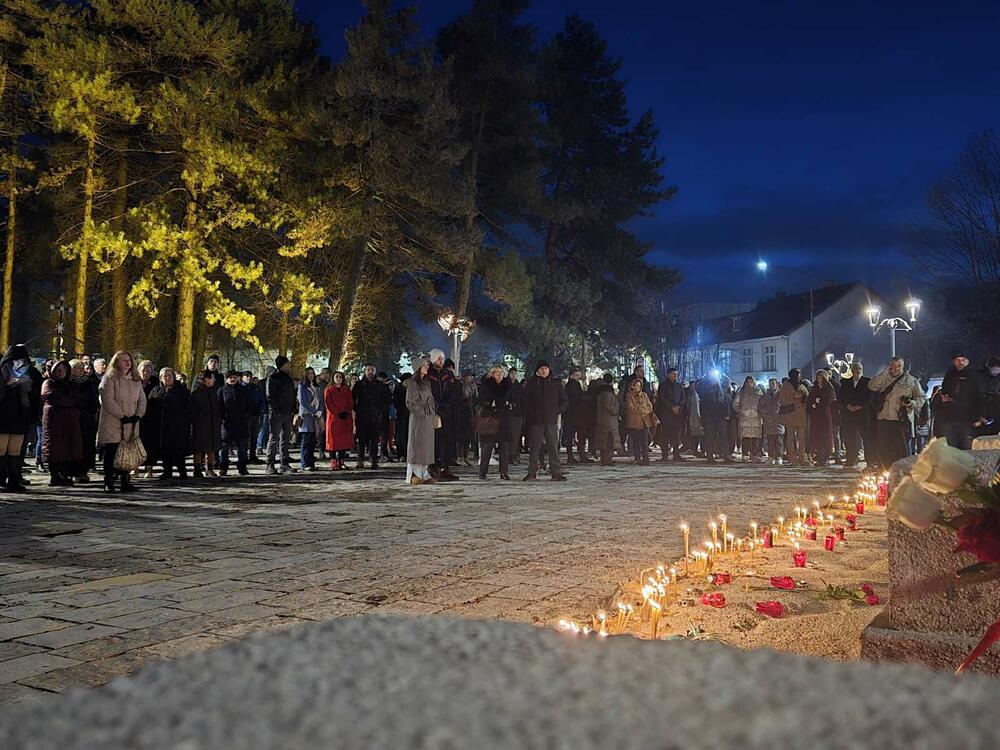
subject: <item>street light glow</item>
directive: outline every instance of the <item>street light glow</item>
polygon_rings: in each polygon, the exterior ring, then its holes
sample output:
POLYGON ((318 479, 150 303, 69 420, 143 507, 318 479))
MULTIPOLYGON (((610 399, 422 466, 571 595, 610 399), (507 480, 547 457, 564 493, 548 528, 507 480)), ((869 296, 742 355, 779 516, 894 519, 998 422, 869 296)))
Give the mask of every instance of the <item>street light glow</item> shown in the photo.
POLYGON ((756 267, 758 271, 762 272, 766 272, 768 269, 768 262, 762 259, 757 262, 756 267))
POLYGON ((905 306, 909 312, 910 316, 910 322, 915 323, 922 304, 921 300, 916 298, 912 298, 905 303, 905 306))
POLYGON ((881 311, 880 307, 873 305, 868 308, 866 312, 869 318, 870 327, 874 328, 878 327, 880 321, 881 311))

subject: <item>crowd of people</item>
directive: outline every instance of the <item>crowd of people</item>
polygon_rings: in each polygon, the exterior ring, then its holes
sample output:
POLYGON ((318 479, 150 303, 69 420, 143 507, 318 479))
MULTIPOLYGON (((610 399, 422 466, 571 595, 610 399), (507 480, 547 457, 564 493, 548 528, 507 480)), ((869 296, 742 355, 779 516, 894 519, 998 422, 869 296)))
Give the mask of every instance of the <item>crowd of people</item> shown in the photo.
POLYGON ((459 480, 453 468, 478 462, 480 479, 487 479, 495 455, 499 479, 510 480, 510 467, 527 455, 526 482, 545 472, 552 481, 566 481, 564 464, 613 463, 615 455, 631 455, 633 464, 649 466, 651 445, 660 448, 660 461, 748 462, 805 466, 887 466, 918 449, 929 435, 946 437, 951 445, 968 450, 975 435, 993 433, 1000 424, 1000 358, 993 356, 982 370, 971 369, 968 357, 956 351, 950 370, 930 397, 898 356, 869 380, 860 361, 851 364, 850 378, 822 368, 809 381, 797 369, 762 386, 750 375, 739 385, 717 369, 691 382, 681 381, 674 367, 654 386, 641 363, 616 386, 611 372, 588 383, 577 367, 563 380, 542 360, 525 380, 515 367, 492 366, 481 378, 466 370, 460 376, 440 348, 412 361, 412 371, 395 378, 369 364, 357 375, 307 368, 293 379, 290 360, 280 355, 259 379, 252 371, 220 370, 220 357, 212 354, 189 387, 185 375, 119 351, 109 359, 87 357, 46 362, 40 370, 24 345, 14 345, 0 358, 0 481, 6 491, 24 491, 26 456, 34 455, 36 470, 48 472, 50 486, 69 486, 90 481, 89 473, 101 467, 106 492, 134 492, 133 475, 183 480, 209 478, 227 475, 234 461, 237 474, 247 475, 251 464, 264 464, 267 475, 317 470, 317 461, 328 461, 332 472, 366 468, 378 469, 380 461, 406 461, 405 482, 416 485, 459 480), (135 471, 123 471, 116 461, 120 446, 132 444, 139 437, 147 457, 135 471), (291 449, 298 448, 297 466, 292 463, 291 449))

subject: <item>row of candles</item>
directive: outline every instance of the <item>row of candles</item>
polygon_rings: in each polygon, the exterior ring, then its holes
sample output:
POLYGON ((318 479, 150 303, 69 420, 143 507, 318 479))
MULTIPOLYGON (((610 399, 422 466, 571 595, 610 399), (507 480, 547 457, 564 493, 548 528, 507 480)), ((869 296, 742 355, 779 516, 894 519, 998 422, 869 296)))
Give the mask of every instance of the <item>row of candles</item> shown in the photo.
POLYGON ((658 565, 644 570, 639 575, 639 587, 642 597, 641 606, 618 602, 616 611, 610 615, 602 610, 593 615, 590 625, 582 625, 570 620, 559 620, 560 630, 587 635, 593 633, 601 637, 625 633, 632 622, 649 623, 649 637, 656 639, 660 620, 667 604, 680 594, 679 579, 705 575, 710 583, 718 585, 733 581, 728 572, 713 572, 717 564, 725 560, 736 563, 779 545, 784 536, 793 548, 792 560, 795 567, 807 567, 807 553, 802 547, 803 541, 818 541, 818 532, 825 528, 824 550, 834 552, 837 542, 846 540, 845 532, 856 530, 856 517, 873 505, 886 505, 889 474, 860 476, 855 496, 843 495, 841 509, 849 512, 852 501, 854 513, 845 512, 843 525, 837 524, 835 514, 836 498, 831 494, 825 507, 817 500, 811 506, 794 507, 795 520, 779 516, 769 525, 750 524, 750 533, 740 538, 729 531, 727 515, 721 514, 707 526, 712 538, 703 542, 704 551, 691 548, 690 527, 686 522, 680 525, 684 547, 684 558, 675 566, 658 565), (682 563, 683 573, 677 570, 682 563))

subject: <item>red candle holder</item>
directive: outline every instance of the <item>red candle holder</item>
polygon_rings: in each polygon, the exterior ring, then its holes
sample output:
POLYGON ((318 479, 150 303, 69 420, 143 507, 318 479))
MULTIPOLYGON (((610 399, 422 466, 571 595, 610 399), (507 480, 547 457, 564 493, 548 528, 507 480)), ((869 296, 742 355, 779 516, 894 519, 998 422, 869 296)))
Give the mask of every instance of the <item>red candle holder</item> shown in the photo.
POLYGON ((827 535, 824 541, 825 551, 834 551, 837 540, 835 536, 831 535, 827 535))
POLYGON ((865 505, 863 501, 859 501, 855 503, 855 512, 859 515, 863 515, 865 511, 865 505))
POLYGON ((877 497, 877 501, 880 506, 886 505, 888 496, 888 484, 885 482, 881 482, 879 485, 879 492, 877 497))
POLYGON ((847 514, 845 517, 845 521, 847 525, 847 530, 852 531, 856 531, 857 528, 856 523, 856 517, 852 514, 847 514))
POLYGON ((800 550, 793 553, 793 560, 795 567, 802 568, 806 567, 807 558, 806 551, 800 550))
POLYGON ((845 541, 846 536, 844 526, 834 526, 834 535, 838 541, 845 541))
POLYGON ((773 536, 769 528, 765 528, 762 533, 763 548, 768 549, 773 548, 773 536))
POLYGON ((712 575, 711 580, 714 585, 723 585, 732 583, 732 577, 730 572, 718 572, 713 574, 712 575))
POLYGON ((814 528, 806 530, 805 538, 810 541, 817 541, 817 530, 814 528))

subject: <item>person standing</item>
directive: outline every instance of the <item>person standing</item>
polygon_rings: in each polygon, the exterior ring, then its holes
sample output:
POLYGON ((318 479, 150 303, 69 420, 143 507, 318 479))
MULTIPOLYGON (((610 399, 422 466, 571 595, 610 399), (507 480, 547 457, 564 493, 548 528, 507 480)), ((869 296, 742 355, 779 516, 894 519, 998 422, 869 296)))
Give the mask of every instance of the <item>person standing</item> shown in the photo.
POLYGON ((510 409, 508 397, 512 383, 505 377, 502 366, 494 365, 483 379, 478 390, 481 417, 496 420, 498 431, 492 434, 479 434, 479 479, 486 479, 494 446, 498 447, 499 471, 501 480, 510 480, 509 471, 509 453, 511 438, 510 409))
POLYGON ((434 468, 431 474, 444 481, 455 481, 459 479, 450 469, 453 460, 454 442, 452 435, 453 408, 452 399, 455 393, 454 385, 455 381, 453 373, 448 369, 444 353, 441 349, 433 349, 430 353, 430 367, 427 374, 437 406, 440 425, 434 432, 435 450, 434 468))
POLYGON ((133 492, 138 490, 131 482, 127 471, 117 471, 114 466, 116 454, 121 443, 137 434, 138 425, 146 409, 146 398, 129 352, 118 351, 113 356, 99 387, 100 407, 100 419, 98 429, 98 444, 103 446, 104 490, 110 493, 115 491, 114 481, 116 473, 120 476, 120 492, 133 492))
POLYGON ((163 469, 159 477, 162 481, 172 479, 176 468, 178 479, 187 480, 186 459, 191 441, 190 393, 185 385, 177 379, 175 371, 171 368, 165 367, 159 371, 159 384, 151 391, 147 405, 147 413, 155 408, 159 415, 160 432, 153 437, 159 448, 163 469))
POLYGON ((978 426, 987 421, 987 410, 982 378, 980 374, 969 368, 969 359, 960 351, 953 354, 951 368, 945 375, 935 401, 932 405, 939 431, 945 438, 950 446, 962 450, 971 450, 973 437, 978 426))
POLYGON ((33 380, 29 374, 30 358, 28 351, 23 345, 11 345, 0 361, 0 471, 5 491, 16 492, 26 491, 23 480, 21 451, 27 430, 34 424, 31 399, 33 380))
POLYGON ((358 452, 358 469, 364 468, 365 453, 367 449, 371 457, 371 469, 378 469, 380 442, 387 432, 388 410, 391 397, 387 386, 376 377, 376 367, 370 363, 365 366, 363 376, 352 390, 356 420, 358 452))
POLYGON ((1000 433, 1000 356, 991 356, 988 360, 982 373, 982 377, 984 393, 984 405, 987 420, 985 424, 980 427, 979 434, 990 435, 1000 433))
POLYGON ((732 462, 729 442, 728 427, 732 414, 731 381, 727 376, 714 370, 700 381, 697 389, 701 418, 704 428, 704 450, 709 463, 715 463, 717 457, 728 463, 732 462))
POLYGON ((231 369, 226 375, 226 383, 219 392, 221 407, 222 428, 221 432, 222 448, 221 452, 220 475, 226 476, 229 468, 231 451, 235 449, 237 456, 237 470, 240 475, 248 475, 248 446, 251 433, 249 429, 250 390, 242 384, 240 373, 231 369))
POLYGON ((263 397, 258 384, 251 371, 247 370, 241 374, 241 384, 246 389, 247 403, 248 464, 260 464, 256 452, 258 435, 260 430, 261 416, 264 405, 263 397))
POLYGON ((814 382, 809 395, 810 440, 816 456, 816 466, 825 467, 829 464, 830 457, 834 447, 834 427, 833 412, 836 401, 836 393, 830 381, 830 376, 828 370, 822 369, 816 372, 814 382))
POLYGON ((90 479, 88 472, 93 468, 97 429, 97 415, 99 407, 96 385, 81 359, 70 360, 70 379, 74 386, 74 394, 77 402, 80 419, 81 445, 81 457, 72 470, 73 481, 77 483, 88 483, 90 479))
POLYGON ((158 414, 151 413, 149 406, 149 396, 158 383, 155 374, 153 363, 149 360, 141 360, 137 367, 137 371, 147 400, 147 412, 140 424, 140 436, 147 453, 147 459, 145 465, 145 476, 148 478, 152 476, 154 468, 159 461, 159 444, 156 438, 159 434, 160 424, 158 414))
POLYGON ((393 403, 396 414, 396 428, 394 442, 395 454, 398 460, 405 459, 407 452, 408 428, 409 411, 406 405, 406 395, 405 384, 408 379, 412 377, 412 373, 407 372, 400 375, 398 383, 392 392, 393 403))
POLYGON ((472 370, 465 370, 457 386, 456 393, 456 447, 458 460, 467 467, 472 465, 469 459, 470 451, 478 452, 478 438, 473 426, 473 418, 476 414, 478 401, 478 387, 472 370))
POLYGON ((42 460, 50 469, 50 486, 73 486, 73 470, 82 457, 82 438, 80 422, 79 400, 76 395, 77 385, 70 380, 70 364, 64 360, 52 364, 41 390, 43 438, 42 449, 42 460))
POLYGON ((866 456, 874 465, 874 449, 869 436, 871 417, 868 406, 871 399, 871 392, 868 387, 869 378, 863 376, 863 363, 855 361, 851 365, 851 379, 842 379, 839 390, 838 403, 841 414, 841 432, 845 448, 845 468, 854 468, 859 464, 860 446, 864 446, 866 456))
POLYGON ((346 383, 344 373, 340 371, 333 372, 331 383, 324 392, 324 400, 326 415, 326 448, 329 453, 331 470, 339 471, 348 469, 345 462, 354 443, 354 405, 352 392, 346 383))
POLYGON ((763 436, 763 426, 759 411, 760 402, 762 395, 753 376, 747 376, 743 384, 737 393, 734 402, 735 411, 738 416, 740 445, 743 463, 752 462, 758 462, 760 457, 759 444, 763 436))
POLYGON ((290 461, 290 449, 293 417, 296 411, 296 386, 290 375, 290 362, 286 356, 278 355, 275 360, 275 369, 268 377, 266 383, 266 394, 269 434, 267 446, 266 471, 268 475, 276 475, 282 472, 295 473, 290 461), (281 472, 275 468, 275 461, 279 456, 281 472))
POLYGON ((523 413, 521 405, 521 397, 524 383, 519 380, 520 373, 515 366, 508 369, 507 378, 510 382, 510 387, 507 398, 510 409, 509 415, 511 440, 510 451, 510 462, 518 466, 521 462, 523 426, 523 413))
POLYGON ((808 420, 807 405, 809 390, 802 380, 800 370, 796 368, 790 371, 787 382, 783 383, 779 392, 779 421, 785 426, 786 450, 789 464, 808 465, 808 452, 806 442, 806 428, 808 420))
POLYGON ((192 426, 192 446, 194 457, 194 478, 206 476, 213 479, 218 476, 215 470, 217 456, 222 446, 222 405, 215 386, 215 372, 206 368, 197 377, 190 398, 192 426))
POLYGON ((785 426, 779 420, 780 409, 779 390, 779 381, 775 378, 770 378, 768 382, 768 390, 762 396, 758 404, 758 413, 762 421, 762 434, 766 438, 769 463, 773 465, 782 465, 782 446, 785 426))
POLYGON ((909 428, 914 412, 920 409, 925 399, 919 381, 905 370, 905 363, 902 357, 893 357, 882 371, 869 381, 869 390, 873 392, 872 407, 875 418, 875 437, 877 448, 877 463, 883 471, 888 470, 895 461, 907 456, 909 428))
POLYGON ((659 437, 659 443, 662 454, 659 460, 663 462, 668 461, 672 449, 674 461, 683 461, 680 450, 681 430, 684 419, 684 409, 686 401, 685 390, 678 381, 678 372, 676 368, 670 367, 667 372, 665 380, 661 382, 657 391, 655 406, 654 410, 660 420, 659 437))
POLYGON ((315 471, 315 451, 318 422, 323 413, 324 405, 313 368, 306 368, 299 382, 297 391, 300 443, 300 468, 305 471, 315 471))
POLYGON ((536 481, 543 443, 547 449, 550 468, 550 477, 552 481, 567 481, 560 469, 558 435, 558 418, 565 411, 567 402, 565 391, 560 381, 552 377, 549 363, 543 359, 536 366, 535 375, 526 382, 522 394, 522 407, 528 428, 529 448, 529 466, 524 481, 536 481))
POLYGON ((612 373, 605 373, 602 378, 594 387, 595 411, 595 439, 600 452, 600 462, 602 466, 612 466, 615 451, 621 447, 620 439, 619 420, 621 408, 621 404, 615 392, 613 383, 614 379, 612 373))
POLYGON ((586 463, 585 446, 586 435, 584 427, 584 421, 586 416, 585 397, 585 392, 582 385, 583 373, 578 367, 572 367, 565 388, 567 403, 566 411, 563 420, 563 443, 567 451, 567 464, 586 463), (573 455, 574 443, 578 448, 580 457, 579 462, 573 455))
POLYGON ((407 446, 407 455, 406 482, 412 485, 433 484, 436 480, 431 475, 429 469, 436 459, 435 437, 436 427, 439 420, 439 404, 434 392, 433 382, 428 375, 431 365, 429 358, 421 358, 411 363, 415 374, 405 382, 406 404, 409 414, 407 446))
POLYGON ((624 402, 623 422, 628 435, 633 454, 633 464, 649 466, 649 454, 650 430, 655 424, 655 416, 653 412, 653 406, 648 395, 643 390, 643 382, 639 379, 632 379, 629 384, 629 390, 625 397, 624 402))

